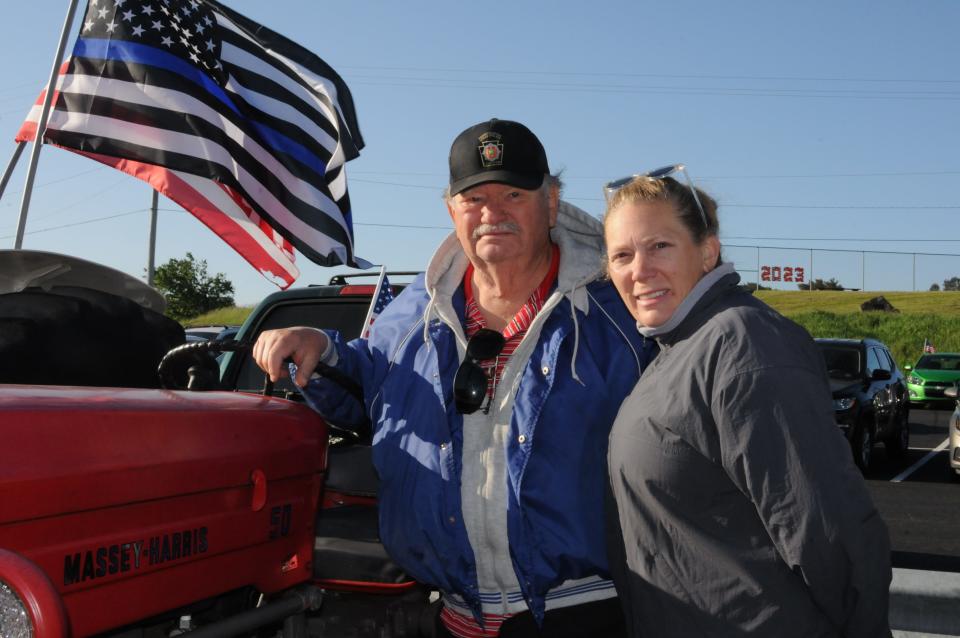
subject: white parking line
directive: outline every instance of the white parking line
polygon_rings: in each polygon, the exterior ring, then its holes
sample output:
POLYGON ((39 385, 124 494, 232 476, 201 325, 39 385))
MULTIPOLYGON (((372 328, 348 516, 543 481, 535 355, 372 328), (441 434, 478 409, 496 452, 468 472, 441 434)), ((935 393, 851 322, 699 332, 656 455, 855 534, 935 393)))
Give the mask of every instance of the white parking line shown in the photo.
POLYGON ((937 447, 929 451, 925 456, 898 475, 892 478, 890 482, 901 482, 906 478, 947 447, 949 443, 949 438, 947 438, 937 447))

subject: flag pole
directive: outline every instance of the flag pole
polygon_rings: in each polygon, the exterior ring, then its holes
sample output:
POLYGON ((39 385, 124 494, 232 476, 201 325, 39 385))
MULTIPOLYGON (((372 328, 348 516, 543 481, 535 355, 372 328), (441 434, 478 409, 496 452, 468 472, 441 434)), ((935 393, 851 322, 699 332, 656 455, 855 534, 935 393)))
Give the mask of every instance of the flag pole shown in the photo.
POLYGON ((381 264, 379 277, 371 299, 371 302, 366 315, 361 336, 365 337, 368 335, 370 327, 370 323, 379 295, 381 289, 386 276, 386 266, 381 264))
POLYGON ((29 207, 38 160, 54 91, 67 40, 79 0, 71 0, 62 30, 53 66, 48 83, 30 158, 25 186, 22 198, 14 249, 21 249, 27 213, 29 207))
POLYGON ((12 157, 8 164, 6 169, 0 181, 0 199, 2 199, 5 189, 14 170, 21 156, 26 143, 25 141, 21 141, 17 145, 12 157))
POLYGON ((152 196, 149 239, 147 275, 147 285, 153 286, 155 270, 154 271, 155 257, 156 229, 157 225, 158 201, 158 191, 152 190, 152 196))

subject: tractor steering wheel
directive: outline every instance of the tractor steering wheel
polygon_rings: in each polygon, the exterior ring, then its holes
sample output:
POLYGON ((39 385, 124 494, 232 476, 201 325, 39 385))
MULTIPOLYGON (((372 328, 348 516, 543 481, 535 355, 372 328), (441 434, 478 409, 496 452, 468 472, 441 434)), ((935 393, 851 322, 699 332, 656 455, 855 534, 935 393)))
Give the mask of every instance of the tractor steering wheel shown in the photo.
MULTIPOLYGON (((201 391, 223 389, 219 377, 220 371, 215 356, 223 352, 249 352, 253 344, 245 342, 209 340, 184 344, 170 350, 162 359, 158 367, 158 375, 163 389, 201 391)), ((362 387, 352 379, 337 369, 320 362, 314 372, 339 385, 364 406, 362 387)), ((369 441, 371 434, 371 427, 368 420, 355 430, 327 422, 328 427, 341 437, 356 442, 369 441)), ((273 392, 273 383, 265 373, 262 395, 271 396, 273 392)), ((285 363, 293 363, 288 359, 285 363)))

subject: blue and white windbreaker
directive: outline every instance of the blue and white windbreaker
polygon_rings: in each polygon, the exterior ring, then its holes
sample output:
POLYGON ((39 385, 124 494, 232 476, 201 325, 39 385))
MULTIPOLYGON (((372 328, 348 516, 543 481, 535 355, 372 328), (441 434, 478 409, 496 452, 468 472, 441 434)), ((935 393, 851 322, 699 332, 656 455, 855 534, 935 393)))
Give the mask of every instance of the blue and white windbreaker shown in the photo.
MULTIPOLYGON (((652 342, 644 342, 613 286, 601 278, 602 228, 598 220, 562 201, 552 239, 560 248, 561 259, 557 285, 541 312, 549 312, 532 354, 512 389, 515 395, 507 453, 508 535, 512 561, 523 595, 538 622, 543 616, 546 593, 563 582, 598 575, 608 578, 604 531, 604 498, 607 480, 606 453, 609 430, 624 397, 631 391, 651 355, 652 342)), ((478 616, 480 608, 475 559, 461 515, 462 417, 456 412, 452 395, 453 377, 465 353, 463 276, 468 262, 454 234, 443 242, 425 272, 387 307, 376 321, 368 339, 345 342, 331 331, 337 355, 336 367, 362 384, 366 403, 364 408, 374 424, 373 458, 380 477, 380 534, 387 551, 411 576, 464 600, 478 616)), ((361 421, 360 405, 329 381, 315 378, 305 389, 310 404, 330 420, 345 425, 361 421)))

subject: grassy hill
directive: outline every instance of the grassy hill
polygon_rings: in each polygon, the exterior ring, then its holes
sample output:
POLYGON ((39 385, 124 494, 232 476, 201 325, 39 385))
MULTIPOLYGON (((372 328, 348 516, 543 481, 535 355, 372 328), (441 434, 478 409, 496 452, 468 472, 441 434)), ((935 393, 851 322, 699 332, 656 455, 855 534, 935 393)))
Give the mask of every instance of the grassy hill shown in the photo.
MULTIPOLYGON (((815 337, 876 338, 888 345, 899 365, 913 364, 920 355, 924 339, 928 339, 941 352, 960 352, 960 292, 881 292, 825 291, 757 291, 756 296, 775 309, 803 326, 815 337), (884 296, 900 313, 861 312, 860 303, 879 295, 884 296)), ((220 325, 240 325, 251 311, 253 307, 231 307, 216 310, 185 322, 185 326, 220 325)))
POLYGON ((882 295, 897 309, 902 313, 908 314, 927 313, 960 318, 960 292, 870 292, 836 291, 766 291, 762 290, 755 293, 757 297, 783 314, 790 316, 799 313, 817 310, 839 314, 850 313, 860 313, 860 305, 871 298, 882 295))
POLYGON ((253 306, 231 306, 217 309, 183 322, 184 327, 190 327, 220 325, 241 325, 254 308, 253 306))
POLYGON ((960 292, 915 292, 787 291, 758 291, 755 296, 806 328, 813 337, 875 338, 888 345, 899 365, 913 364, 921 353, 924 340, 928 339, 940 352, 960 352, 960 292), (860 303, 879 295, 884 296, 900 313, 861 312, 860 303))

